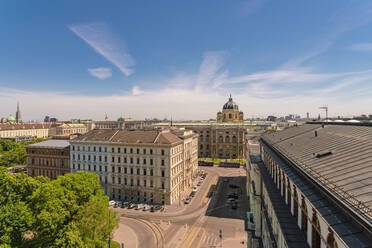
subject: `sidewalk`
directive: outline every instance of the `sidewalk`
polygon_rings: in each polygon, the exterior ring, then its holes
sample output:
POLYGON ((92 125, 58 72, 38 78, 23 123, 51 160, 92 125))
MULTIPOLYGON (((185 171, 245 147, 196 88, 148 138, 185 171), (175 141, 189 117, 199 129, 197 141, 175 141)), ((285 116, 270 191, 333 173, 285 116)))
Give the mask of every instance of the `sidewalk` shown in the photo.
POLYGON ((121 243, 124 243, 125 247, 126 248, 137 248, 138 246, 138 242, 137 237, 134 231, 129 227, 121 223, 119 223, 119 227, 114 231, 114 236, 113 240, 117 242, 121 245, 121 243))
POLYGON ((184 204, 184 199, 189 196, 192 191, 192 186, 195 185, 196 185, 200 178, 198 177, 196 177, 193 182, 191 187, 187 189, 180 194, 181 201, 178 200, 177 202, 171 205, 166 205, 164 208, 163 214, 164 213, 168 213, 172 214, 176 213, 181 212, 187 209, 187 206, 190 206, 184 204), (182 204, 179 204, 180 203, 182 204))

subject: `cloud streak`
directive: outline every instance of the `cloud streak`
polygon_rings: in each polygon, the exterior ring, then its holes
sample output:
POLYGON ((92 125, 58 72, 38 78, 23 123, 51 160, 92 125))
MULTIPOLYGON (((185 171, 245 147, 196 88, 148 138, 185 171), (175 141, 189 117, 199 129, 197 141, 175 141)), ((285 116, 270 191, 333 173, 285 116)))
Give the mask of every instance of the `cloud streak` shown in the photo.
POLYGON ((372 42, 370 43, 362 43, 354 44, 348 49, 355 51, 372 51, 372 42))
POLYGON ((123 42, 118 40, 110 30, 107 24, 103 23, 92 23, 90 24, 73 25, 67 26, 70 30, 83 40, 97 52, 117 67, 121 72, 127 76, 131 75, 134 71, 131 67, 135 66, 135 62, 130 54, 127 47, 123 42))
POLYGON ((20 99, 22 106, 22 113, 25 119, 42 119, 44 115, 49 114, 61 119, 82 118, 103 119, 106 111, 111 119, 115 119, 122 115, 139 119, 154 117, 161 118, 173 116, 173 118, 178 120, 215 118, 215 114, 227 100, 228 93, 232 93, 233 97, 247 118, 271 115, 281 116, 291 113, 305 116, 308 111, 313 118, 320 113, 318 107, 326 103, 330 108, 330 116, 350 116, 354 114, 372 113, 370 95, 372 91, 372 87, 369 83, 372 79, 372 70, 340 73, 324 73, 314 72, 311 68, 297 67, 290 70, 279 69, 231 77, 224 68, 225 54, 218 52, 206 52, 203 57, 198 71, 193 74, 180 73, 168 79, 165 84, 153 82, 160 87, 151 89, 143 87, 139 84, 124 92, 117 94, 102 96, 89 96, 77 93, 59 92, 23 91, 7 88, 0 88, 0 101, 8 112, 5 116, 14 111, 16 104, 15 99, 20 99))
POLYGON ((257 11, 262 8, 265 4, 267 0, 245 0, 242 4, 241 3, 237 12, 239 18, 240 17, 244 17, 253 13, 257 11))
POLYGON ((112 77, 112 72, 111 68, 91 68, 93 69, 88 69, 88 72, 93 76, 97 78, 103 80, 112 77))

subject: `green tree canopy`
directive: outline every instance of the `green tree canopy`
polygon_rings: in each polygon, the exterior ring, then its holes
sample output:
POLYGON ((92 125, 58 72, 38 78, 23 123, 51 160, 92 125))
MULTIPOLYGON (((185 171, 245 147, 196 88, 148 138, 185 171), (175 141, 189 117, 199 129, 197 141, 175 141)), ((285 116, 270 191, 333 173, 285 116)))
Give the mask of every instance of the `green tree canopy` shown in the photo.
POLYGON ((118 220, 115 215, 108 207, 108 198, 102 193, 97 174, 82 172, 75 174, 66 174, 53 181, 43 177, 32 178, 24 174, 8 174, 5 168, 0 168, 0 247, 107 247, 107 241, 113 230, 118 224, 118 220))

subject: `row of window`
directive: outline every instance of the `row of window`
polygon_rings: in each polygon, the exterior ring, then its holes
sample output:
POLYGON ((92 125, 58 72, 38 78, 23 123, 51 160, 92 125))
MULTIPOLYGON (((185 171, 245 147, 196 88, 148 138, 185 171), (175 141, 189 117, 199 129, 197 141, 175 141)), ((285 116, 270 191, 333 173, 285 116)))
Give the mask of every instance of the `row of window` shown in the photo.
MULTIPOLYGON (((73 145, 72 147, 72 151, 76 151, 74 150, 80 151, 80 147, 82 151, 86 151, 87 150, 89 153, 90 151, 97 152, 108 152, 108 147, 100 147, 92 146, 94 147, 89 146, 85 147, 87 146, 77 146, 73 145)), ((142 149, 142 153, 140 148, 133 149, 135 148, 128 148, 124 147, 123 150, 120 146, 115 149, 115 147, 112 147, 111 150, 112 153, 115 153, 115 150, 116 150, 117 153, 121 153, 122 151, 125 155, 128 151, 128 153, 133 154, 135 150, 137 155, 138 154, 147 154, 147 149, 142 149)), ((165 151, 163 148, 161 151, 161 155, 165 156, 165 151)), ((149 149, 149 154, 152 155, 153 153, 153 149, 149 149)))
MULTIPOLYGON (((137 194, 136 194, 132 191, 127 192, 127 191, 119 189, 112 189, 112 199, 127 200, 139 202, 147 202, 154 203, 154 201, 153 197, 154 197, 153 193, 150 193, 150 199, 146 197, 148 197, 148 196, 147 192, 145 192, 137 191, 137 194)), ((162 201, 161 202, 163 205, 165 202, 164 200, 165 198, 163 194, 161 197, 162 201)))
MULTIPOLYGON (((63 159, 38 159, 32 158, 31 161, 31 165, 46 166, 56 167, 59 166, 64 167, 65 165, 65 160, 63 159)), ((67 167, 67 162, 66 165, 67 167)))
MULTIPOLYGON (((88 155, 86 156, 85 154, 81 156, 80 154, 77 154, 77 157, 74 153, 72 156, 72 158, 73 160, 82 161, 107 162, 106 163, 108 162, 108 157, 99 155, 100 156, 92 155, 88 155)), ((134 164, 134 158, 130 157, 129 159, 126 157, 116 157, 112 156, 111 158, 111 162, 114 163, 127 163, 134 164)), ((149 161, 149 165, 154 165, 154 160, 152 159, 146 160, 148 159, 144 158, 142 160, 142 164, 146 165, 147 163, 147 161, 149 161)), ((136 158, 136 164, 141 164, 141 158, 136 158)), ((165 161, 163 158, 161 161, 161 165, 163 166, 165 165, 165 161)))
MULTIPOLYGON (((123 185, 128 186, 138 186, 154 188, 154 182, 153 180, 149 180, 149 184, 146 182, 148 182, 145 178, 142 182, 142 185, 140 179, 136 179, 136 185, 135 182, 133 178, 127 179, 128 178, 124 178, 122 182, 121 177, 112 177, 112 184, 117 184, 121 185, 123 182, 123 185)), ((161 189, 165 189, 165 182, 162 181, 161 184, 161 189)), ((107 183, 107 177, 105 177, 103 183, 107 183)), ((102 181, 101 179, 100 177, 100 181, 102 181)), ((103 177, 102 178, 103 180, 103 177)))
MULTIPOLYGON (((112 168, 111 172, 116 173, 121 173, 129 175, 135 175, 135 171, 137 176, 138 175, 142 175, 147 176, 146 175, 154 176, 154 170, 152 169, 142 169, 142 174, 141 173, 141 169, 137 167, 136 171, 134 168, 130 168, 124 167, 122 170, 122 167, 112 167, 112 168)), ((77 164, 73 164, 72 166, 73 170, 84 170, 98 172, 108 172, 108 166, 104 166, 98 165, 100 166, 95 165, 91 166, 90 164, 85 167, 83 165, 77 164)), ((161 177, 165 177, 165 170, 161 170, 161 177)))

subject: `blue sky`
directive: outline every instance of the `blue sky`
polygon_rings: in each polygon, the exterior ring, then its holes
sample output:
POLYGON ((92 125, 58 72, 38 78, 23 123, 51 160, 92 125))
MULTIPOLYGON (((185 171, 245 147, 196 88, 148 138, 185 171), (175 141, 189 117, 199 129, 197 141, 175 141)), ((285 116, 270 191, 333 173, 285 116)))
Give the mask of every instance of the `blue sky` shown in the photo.
POLYGON ((55 116, 60 119, 81 118, 102 119, 106 112, 112 120, 121 115, 138 119, 149 117, 184 119, 206 119, 215 117, 230 93, 247 117, 309 113, 313 116, 320 114, 319 106, 328 105, 332 116, 349 116, 363 113, 372 114, 372 1, 321 0, 305 1, 272 0, 198 1, 20 1, 8 0, 0 2, 0 116, 6 116, 14 113, 17 100, 21 102, 22 112, 25 119, 40 119, 47 114, 55 116))

